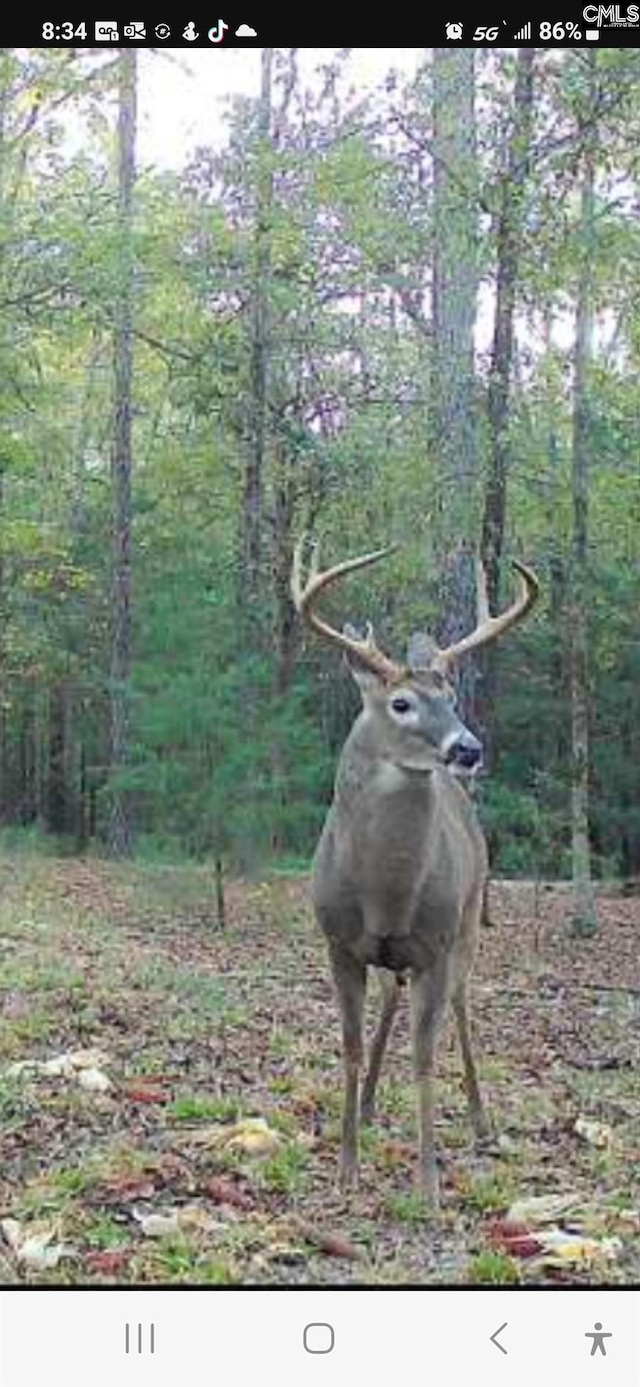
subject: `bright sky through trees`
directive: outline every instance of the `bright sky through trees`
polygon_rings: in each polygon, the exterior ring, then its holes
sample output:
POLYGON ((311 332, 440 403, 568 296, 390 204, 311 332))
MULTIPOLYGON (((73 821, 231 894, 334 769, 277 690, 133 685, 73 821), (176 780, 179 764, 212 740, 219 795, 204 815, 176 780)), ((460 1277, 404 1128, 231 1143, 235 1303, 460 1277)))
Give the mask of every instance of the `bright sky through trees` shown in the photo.
MULTIPOLYGON (((221 123, 227 98, 239 95, 254 96, 259 89, 260 49, 210 49, 168 49, 140 55, 140 154, 142 160, 171 167, 179 166, 197 144, 218 144, 223 136, 225 124, 221 123)), ((408 75, 413 72, 424 50, 417 48, 383 48, 354 49, 349 66, 350 80, 359 88, 368 89, 394 67, 408 75)), ((306 78, 317 65, 331 61, 337 49, 300 49, 300 68, 306 78)))

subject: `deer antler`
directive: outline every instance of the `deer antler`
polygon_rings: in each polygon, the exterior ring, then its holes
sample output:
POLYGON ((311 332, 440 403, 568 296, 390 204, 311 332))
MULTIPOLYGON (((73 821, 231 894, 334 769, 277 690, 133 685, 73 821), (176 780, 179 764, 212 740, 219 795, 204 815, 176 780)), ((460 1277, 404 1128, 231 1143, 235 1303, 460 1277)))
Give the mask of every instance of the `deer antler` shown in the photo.
POLYGON ((493 642, 514 625, 524 618, 536 601, 539 593, 539 581, 531 569, 517 560, 512 560, 511 565, 520 576, 520 592, 512 604, 502 613, 494 617, 489 614, 485 571, 479 559, 476 568, 478 624, 471 633, 456 643, 438 652, 433 663, 445 674, 464 653, 481 648, 493 642))
POLYGON ((303 582, 302 572, 303 552, 308 537, 304 533, 295 546, 291 578, 291 593, 296 610, 303 620, 325 639, 357 658, 359 662, 383 679, 387 683, 393 683, 402 679, 406 672, 404 667, 388 658, 377 646, 370 625, 365 639, 356 639, 334 628, 315 611, 315 604, 320 593, 344 575, 379 561, 390 551, 388 547, 344 561, 323 572, 319 571, 319 549, 317 543, 312 543, 307 581, 303 582))

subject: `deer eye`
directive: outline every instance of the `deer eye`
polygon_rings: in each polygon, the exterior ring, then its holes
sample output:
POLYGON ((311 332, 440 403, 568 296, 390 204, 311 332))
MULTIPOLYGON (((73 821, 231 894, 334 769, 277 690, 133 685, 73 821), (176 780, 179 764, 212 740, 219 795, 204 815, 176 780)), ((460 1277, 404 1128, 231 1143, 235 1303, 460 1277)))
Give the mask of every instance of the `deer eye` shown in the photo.
POLYGON ((394 711, 400 714, 404 714, 410 711, 412 705, 406 697, 400 696, 392 698, 391 706, 394 711))

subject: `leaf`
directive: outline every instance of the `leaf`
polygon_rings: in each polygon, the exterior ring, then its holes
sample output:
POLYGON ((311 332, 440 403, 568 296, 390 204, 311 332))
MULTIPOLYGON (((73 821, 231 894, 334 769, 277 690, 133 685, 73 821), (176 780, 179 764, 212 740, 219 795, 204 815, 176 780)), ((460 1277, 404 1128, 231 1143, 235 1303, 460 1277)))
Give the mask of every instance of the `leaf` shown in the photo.
POLYGON ((210 1234, 221 1230, 224 1226, 200 1205, 189 1205, 152 1211, 135 1208, 132 1211, 134 1219, 138 1222, 145 1237, 158 1238, 189 1232, 210 1234))
POLYGON ((132 1248, 120 1248, 109 1250, 92 1250, 85 1255, 84 1262, 85 1267, 90 1271, 100 1275, 115 1276, 127 1268, 132 1256, 132 1248))
POLYGON ((518 1258, 529 1258, 537 1255, 543 1250, 543 1242, 524 1224, 515 1222, 505 1217, 495 1217, 488 1220, 485 1225, 485 1232, 489 1243, 492 1248, 518 1258))
POLYGON ((16 1251, 19 1247, 24 1236, 22 1228, 19 1222, 13 1218, 7 1217, 0 1223, 0 1228, 6 1241, 12 1250, 16 1251))
POLYGON ((158 1238, 175 1235, 179 1232, 180 1228, 178 1217, 178 1210, 169 1210, 162 1212, 149 1212, 134 1208, 132 1211, 134 1219, 138 1222, 145 1237, 152 1238, 158 1238))
POLYGON ((66 1052, 44 1063, 41 1067, 44 1073, 55 1076, 71 1077, 78 1071, 93 1069, 101 1069, 110 1063, 110 1057, 104 1052, 97 1049, 84 1049, 75 1051, 66 1052))
POLYGON ((144 1104, 160 1103, 168 1101, 169 1096, 166 1090, 158 1088, 137 1084, 126 1084, 123 1090, 124 1095, 129 1101, 144 1104))
POLYGON ((223 1144, 230 1149, 235 1149, 253 1155, 269 1155, 281 1146, 281 1139, 278 1133, 268 1126, 267 1122, 262 1118, 253 1119, 249 1118, 233 1125, 223 1144))
POLYGON ((304 1238, 326 1255, 355 1261, 360 1255, 359 1249, 341 1234, 323 1231, 316 1226, 302 1220, 296 1220, 295 1225, 304 1238))
POLYGON ((103 1075, 105 1087, 91 1080, 87 1083, 82 1078, 82 1074, 88 1072, 101 1073, 104 1066, 109 1064, 109 1056, 97 1049, 87 1049, 62 1053, 46 1061, 30 1060, 20 1061, 11 1065, 7 1071, 9 1076, 14 1077, 25 1075, 71 1078, 78 1076, 84 1087, 98 1091, 106 1091, 106 1087, 111 1087, 110 1081, 103 1075))
POLYGON ((609 1149, 613 1140, 613 1133, 610 1126, 595 1120, 579 1116, 574 1125, 574 1132, 590 1145, 600 1149, 609 1149))
POLYGON ((203 1191, 216 1203, 223 1204, 246 1211, 250 1211, 255 1208, 255 1199, 230 1181, 218 1176, 206 1182, 202 1187, 203 1191))
POLYGON ((113 1086, 111 1081, 106 1074, 96 1068, 81 1069, 78 1076, 78 1080, 81 1087, 88 1091, 104 1093, 110 1091, 113 1086))
POLYGON ((640 1210, 635 1208, 628 1208, 624 1207, 616 1210, 611 1220, 611 1224, 623 1232, 640 1235, 640 1210))
POLYGON ((52 1242, 57 1234, 57 1227, 53 1225, 37 1224, 25 1228, 17 1219, 5 1218, 0 1225, 3 1234, 8 1244, 14 1252, 18 1261, 34 1268, 43 1270, 56 1267, 62 1258, 76 1256, 75 1249, 70 1245, 52 1242))
POLYGON ((524 1226, 526 1230, 555 1222, 564 1215, 584 1205, 584 1199, 574 1191, 563 1194, 555 1194, 531 1197, 516 1201, 509 1209, 505 1217, 506 1223, 524 1226))
POLYGON ((155 1186, 152 1180, 146 1175, 132 1175, 126 1174, 113 1177, 101 1185, 101 1198, 106 1201, 129 1202, 135 1199, 150 1199, 155 1193, 155 1186))
POLYGON ((241 1151, 253 1155, 270 1155, 281 1146, 281 1139, 278 1133, 270 1128, 264 1118, 248 1118, 233 1124, 218 1124, 188 1133, 188 1143, 211 1149, 224 1148, 241 1151))
POLYGON ((623 1246, 619 1238, 596 1240, 565 1232, 556 1228, 545 1231, 544 1238, 544 1249, 536 1264, 542 1266, 563 1266, 568 1265, 591 1266, 599 1261, 614 1261, 623 1246))
POLYGON ((188 1205, 178 1210, 178 1225, 180 1230, 184 1232, 203 1233, 210 1234, 224 1229, 224 1224, 215 1218, 206 1209, 199 1205, 188 1205))

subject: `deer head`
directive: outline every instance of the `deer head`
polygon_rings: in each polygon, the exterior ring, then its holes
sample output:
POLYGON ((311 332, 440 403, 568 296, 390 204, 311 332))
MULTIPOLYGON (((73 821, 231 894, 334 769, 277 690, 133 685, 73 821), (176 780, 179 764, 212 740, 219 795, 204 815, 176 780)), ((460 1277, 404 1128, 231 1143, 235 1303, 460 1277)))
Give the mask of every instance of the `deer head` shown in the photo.
POLYGON ((487 646, 525 617, 536 599, 539 588, 537 578, 524 564, 514 560, 512 565, 520 577, 520 592, 512 604, 495 618, 489 614, 484 569, 477 561, 477 594, 478 622, 472 633, 445 649, 420 632, 410 638, 406 664, 398 663, 379 650, 370 623, 363 637, 348 623, 339 631, 318 614, 315 606, 321 593, 345 575, 381 560, 389 551, 388 547, 354 558, 321 572, 317 545, 312 546, 307 579, 303 580, 303 552, 307 537, 303 536, 295 549, 291 585, 294 604, 301 618, 328 642, 341 649, 360 688, 365 711, 374 725, 378 750, 390 760, 406 769, 426 770, 443 761, 459 773, 471 773, 481 765, 482 745, 456 714, 456 697, 451 675, 459 659, 465 654, 487 646))

